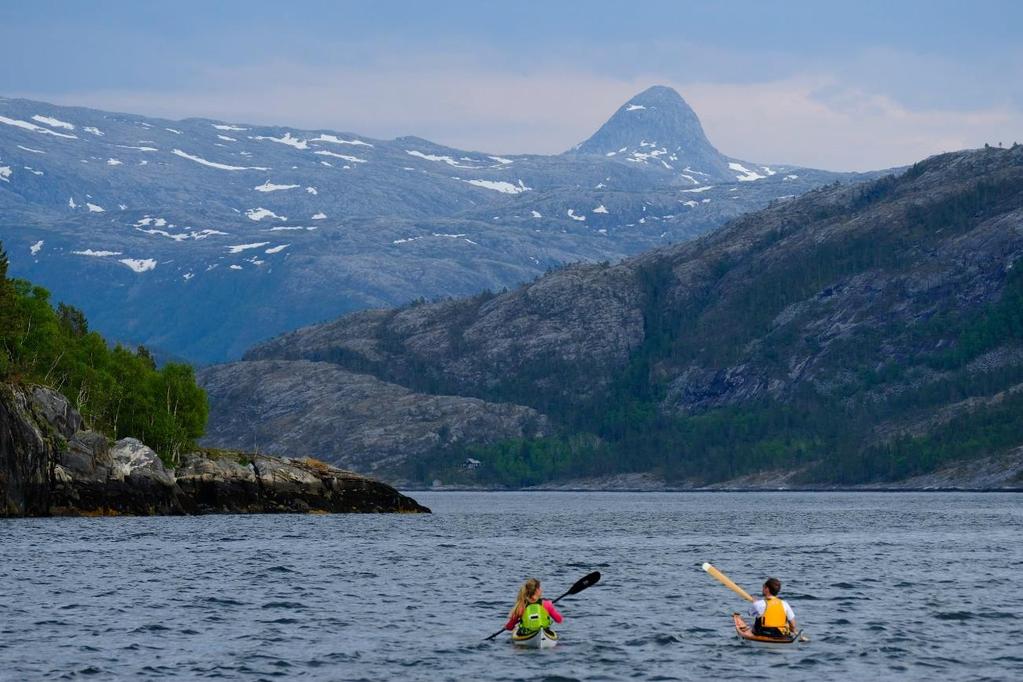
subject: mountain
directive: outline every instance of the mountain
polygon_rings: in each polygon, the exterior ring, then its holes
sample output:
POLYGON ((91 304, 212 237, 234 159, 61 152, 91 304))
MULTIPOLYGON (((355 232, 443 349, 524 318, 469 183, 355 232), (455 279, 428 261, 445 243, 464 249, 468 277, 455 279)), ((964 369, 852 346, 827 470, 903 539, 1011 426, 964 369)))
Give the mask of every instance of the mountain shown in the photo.
POLYGON ((993 486, 1023 482, 1023 242, 1023 147, 958 152, 930 158, 902 173, 859 184, 827 186, 747 215, 694 241, 656 249, 618 263, 568 265, 507 293, 352 314, 257 345, 238 363, 207 368, 200 375, 212 401, 208 441, 228 446, 256 439, 270 453, 292 438, 345 465, 398 480, 522 485, 642 472, 681 486, 740 480, 768 480, 770 485, 854 485, 936 475, 940 481, 944 467, 973 466, 993 486), (442 419, 399 417, 390 395, 397 390, 417 393, 423 399, 478 399, 477 408, 505 414, 504 428, 445 428, 442 419), (270 368, 282 378, 301 371, 303 391, 329 396, 344 384, 380 382, 353 402, 330 400, 329 419, 289 407, 287 381, 261 381, 270 368), (349 432, 342 426, 357 410, 393 427, 392 431, 349 432), (468 456, 483 463, 470 471, 460 467, 468 456), (230 385, 246 385, 245 396, 230 392, 230 385))
POLYGON ((678 174, 680 180, 686 180, 695 186, 712 182, 732 182, 760 179, 773 172, 771 168, 749 164, 754 170, 747 169, 742 163, 723 156, 709 141, 696 114, 674 89, 663 86, 654 86, 637 95, 624 105, 591 137, 571 150, 567 154, 597 155, 624 160, 631 163, 659 166, 678 174))
POLYGON ((828 183, 862 176, 736 161, 719 155, 706 139, 691 108, 670 88, 652 88, 627 103, 592 139, 566 154, 504 156, 449 148, 413 136, 381 141, 353 133, 195 119, 175 121, 14 99, 0 99, 0 237, 10 254, 13 273, 52 289, 55 298, 82 308, 96 328, 112 339, 149 345, 158 355, 204 362, 236 358, 256 341, 349 311, 512 287, 568 262, 615 260, 653 247, 694 238, 745 212, 828 183))

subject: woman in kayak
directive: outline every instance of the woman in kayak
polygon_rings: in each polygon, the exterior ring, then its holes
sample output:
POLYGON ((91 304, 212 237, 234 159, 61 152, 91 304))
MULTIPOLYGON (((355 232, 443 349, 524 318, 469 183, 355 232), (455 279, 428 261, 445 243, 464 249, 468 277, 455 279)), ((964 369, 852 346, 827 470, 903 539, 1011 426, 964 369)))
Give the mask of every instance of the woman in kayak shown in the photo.
POLYGON ((534 578, 530 578, 523 584, 518 593, 515 606, 511 611, 505 629, 510 631, 515 629, 517 625, 524 631, 533 631, 549 627, 552 621, 559 623, 563 623, 563 617, 557 610, 551 600, 542 600, 542 589, 540 581, 534 578))

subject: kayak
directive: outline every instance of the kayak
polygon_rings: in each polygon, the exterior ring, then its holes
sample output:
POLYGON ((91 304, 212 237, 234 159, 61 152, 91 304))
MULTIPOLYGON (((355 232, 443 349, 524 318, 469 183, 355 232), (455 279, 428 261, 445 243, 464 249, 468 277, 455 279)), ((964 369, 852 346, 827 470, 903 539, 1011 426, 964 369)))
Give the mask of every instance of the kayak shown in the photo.
POLYGON ((512 641, 515 645, 530 648, 542 649, 547 648, 552 648, 558 644, 558 636, 556 632, 547 628, 543 628, 532 632, 520 634, 517 630, 512 633, 512 641))
POLYGON ((744 621, 740 614, 733 612, 733 619, 736 632, 740 640, 745 644, 757 647, 775 649, 787 648, 790 645, 796 645, 800 640, 800 633, 796 633, 792 635, 783 637, 777 637, 754 634, 751 627, 744 621))

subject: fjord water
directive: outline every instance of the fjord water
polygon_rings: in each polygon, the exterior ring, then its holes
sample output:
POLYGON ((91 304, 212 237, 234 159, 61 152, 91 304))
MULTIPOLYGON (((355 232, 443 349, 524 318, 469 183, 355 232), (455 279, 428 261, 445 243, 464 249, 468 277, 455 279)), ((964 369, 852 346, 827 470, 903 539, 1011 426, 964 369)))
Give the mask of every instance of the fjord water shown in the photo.
POLYGON ((679 494, 577 493, 415 493, 434 515, 224 516, 177 518, 23 519, 0 522, 0 679, 291 679, 331 680, 552 679, 866 679, 1019 679, 1023 664, 1017 629, 1023 606, 1023 497, 1010 494, 849 493, 679 494), (735 638, 729 615, 746 604, 699 569, 709 560, 751 592, 767 574, 776 574, 812 642, 785 654, 744 648, 735 638), (552 599, 592 569, 604 573, 600 584, 562 601, 562 645, 550 651, 515 650, 506 640, 479 642, 500 627, 521 578, 536 575, 552 599))

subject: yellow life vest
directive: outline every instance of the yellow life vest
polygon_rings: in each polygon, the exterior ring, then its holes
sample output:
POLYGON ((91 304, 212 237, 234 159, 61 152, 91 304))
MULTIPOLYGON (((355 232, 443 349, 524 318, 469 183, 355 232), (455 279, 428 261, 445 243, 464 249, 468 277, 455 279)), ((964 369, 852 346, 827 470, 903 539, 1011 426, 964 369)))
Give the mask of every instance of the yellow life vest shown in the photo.
POLYGON ((761 619, 761 625, 765 628, 776 628, 784 632, 788 630, 788 621, 782 601, 776 597, 771 597, 766 599, 766 607, 761 619))

